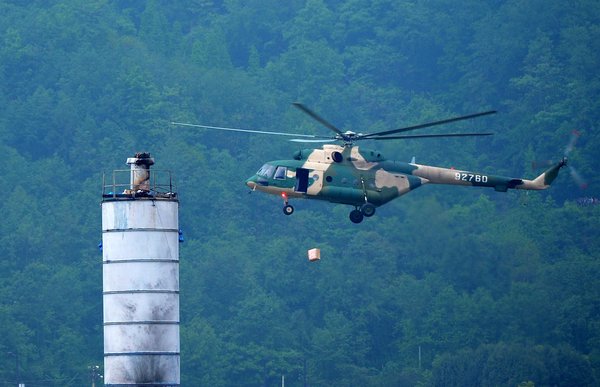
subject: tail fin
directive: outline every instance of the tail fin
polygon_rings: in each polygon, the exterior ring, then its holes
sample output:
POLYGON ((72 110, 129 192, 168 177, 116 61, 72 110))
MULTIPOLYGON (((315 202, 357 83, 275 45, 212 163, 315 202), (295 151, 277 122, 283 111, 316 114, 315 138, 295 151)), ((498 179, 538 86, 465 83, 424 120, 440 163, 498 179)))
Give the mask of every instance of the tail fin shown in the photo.
POLYGON ((531 182, 525 181, 525 189, 545 189, 549 187, 558 175, 560 168, 561 168, 567 165, 567 158, 564 156, 562 160, 553 165, 532 181, 531 182))

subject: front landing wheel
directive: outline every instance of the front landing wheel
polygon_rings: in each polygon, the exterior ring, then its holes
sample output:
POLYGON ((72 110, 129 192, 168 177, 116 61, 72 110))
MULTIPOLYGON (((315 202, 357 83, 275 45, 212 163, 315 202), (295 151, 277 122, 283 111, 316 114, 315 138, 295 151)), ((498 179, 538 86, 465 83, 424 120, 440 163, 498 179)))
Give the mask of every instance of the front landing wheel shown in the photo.
POLYGON ((292 205, 291 205, 288 204, 283 207, 283 211, 285 215, 291 215, 294 211, 294 209, 292 205))
POLYGON ((362 212, 360 210, 356 209, 352 211, 351 210, 349 217, 352 222, 357 224, 362 222, 364 216, 362 212))

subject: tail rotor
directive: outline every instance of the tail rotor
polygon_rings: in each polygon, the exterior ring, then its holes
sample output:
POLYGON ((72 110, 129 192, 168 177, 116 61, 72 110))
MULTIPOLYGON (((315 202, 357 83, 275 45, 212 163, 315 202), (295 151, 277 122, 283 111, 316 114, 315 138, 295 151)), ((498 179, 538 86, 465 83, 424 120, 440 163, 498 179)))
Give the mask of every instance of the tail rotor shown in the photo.
MULTIPOLYGON (((579 172, 572 166, 567 162, 569 156, 575 148, 577 142, 582 133, 577 130, 573 130, 569 141, 567 145, 564 150, 564 164, 569 170, 570 175, 573 180, 581 190, 585 190, 588 186, 587 182, 579 172)), ((553 165, 555 163, 551 160, 538 160, 532 162, 532 169, 536 170, 542 168, 547 168, 553 165)))

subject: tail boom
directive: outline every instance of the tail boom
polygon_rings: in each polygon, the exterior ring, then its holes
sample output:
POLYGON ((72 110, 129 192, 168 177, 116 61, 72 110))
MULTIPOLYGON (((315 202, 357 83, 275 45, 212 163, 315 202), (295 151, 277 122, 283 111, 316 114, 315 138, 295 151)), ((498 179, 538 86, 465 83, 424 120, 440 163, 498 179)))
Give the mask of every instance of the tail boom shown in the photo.
POLYGON ((411 174, 418 176, 423 180, 423 184, 429 183, 436 184, 463 185, 468 186, 491 187, 500 192, 505 192, 509 189, 538 190, 543 190, 548 188, 557 176, 559 171, 567 162, 566 158, 563 159, 549 168, 536 178, 532 180, 485 174, 459 170, 414 164, 411 164, 417 168, 411 174))

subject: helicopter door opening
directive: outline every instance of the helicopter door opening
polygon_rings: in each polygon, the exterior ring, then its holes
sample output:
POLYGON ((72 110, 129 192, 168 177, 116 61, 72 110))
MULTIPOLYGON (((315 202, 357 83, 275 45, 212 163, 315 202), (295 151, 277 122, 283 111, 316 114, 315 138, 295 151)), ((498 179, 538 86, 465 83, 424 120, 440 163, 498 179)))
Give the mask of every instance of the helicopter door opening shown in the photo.
POLYGON ((308 188, 308 178, 309 170, 304 168, 297 168, 296 173, 296 183, 294 189, 297 193, 298 192, 306 193, 308 188))

